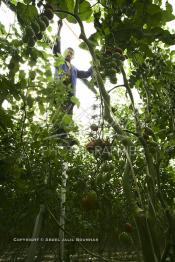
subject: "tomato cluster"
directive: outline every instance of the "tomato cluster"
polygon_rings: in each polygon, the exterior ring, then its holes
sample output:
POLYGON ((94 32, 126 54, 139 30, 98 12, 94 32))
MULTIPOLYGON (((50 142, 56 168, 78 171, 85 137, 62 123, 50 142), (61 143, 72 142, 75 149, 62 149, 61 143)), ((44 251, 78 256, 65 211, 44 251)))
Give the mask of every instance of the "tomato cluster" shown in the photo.
POLYGON ((89 210, 94 209, 97 205, 97 196, 96 192, 92 190, 92 191, 89 192, 84 195, 81 202, 83 208, 87 210, 89 210))
POLYGON ((93 154, 96 157, 98 157, 104 160, 110 160, 111 158, 111 145, 109 141, 108 140, 104 140, 99 138, 100 139, 93 139, 89 142, 86 144, 86 148, 88 152, 93 154))
POLYGON ((127 59, 127 56, 123 54, 123 50, 119 47, 104 47, 104 49, 100 51, 97 50, 96 53, 98 54, 95 54, 99 57, 100 65, 100 70, 102 78, 105 79, 107 76, 112 84, 116 84, 117 83, 117 79, 116 74, 120 72, 120 66, 125 59, 127 59))
POLYGON ((36 44, 34 43, 38 40, 41 40, 43 37, 43 33, 49 25, 49 20, 53 19, 54 14, 52 9, 51 5, 48 4, 44 6, 44 10, 35 20, 31 22, 31 24, 25 27, 25 31, 22 40, 23 42, 28 44, 28 46, 32 47, 36 44))

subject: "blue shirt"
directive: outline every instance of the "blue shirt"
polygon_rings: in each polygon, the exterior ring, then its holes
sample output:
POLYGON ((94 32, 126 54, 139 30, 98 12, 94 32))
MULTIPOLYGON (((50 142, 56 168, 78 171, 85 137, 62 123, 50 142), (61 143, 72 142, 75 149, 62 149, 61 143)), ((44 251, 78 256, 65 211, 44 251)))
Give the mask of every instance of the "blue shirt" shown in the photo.
MULTIPOLYGON (((76 90, 77 77, 78 78, 82 79, 85 78, 89 78, 87 77, 92 76, 92 67, 91 67, 86 71, 78 70, 75 66, 71 65, 71 72, 70 76, 71 82, 73 89, 73 93, 75 96, 76 90)), ((69 67, 68 67, 67 63, 60 65, 60 67, 64 72, 68 72, 69 71, 69 67)), ((55 72, 55 77, 57 78, 61 78, 65 75, 64 73, 60 74, 58 74, 58 70, 56 67, 55 72)))

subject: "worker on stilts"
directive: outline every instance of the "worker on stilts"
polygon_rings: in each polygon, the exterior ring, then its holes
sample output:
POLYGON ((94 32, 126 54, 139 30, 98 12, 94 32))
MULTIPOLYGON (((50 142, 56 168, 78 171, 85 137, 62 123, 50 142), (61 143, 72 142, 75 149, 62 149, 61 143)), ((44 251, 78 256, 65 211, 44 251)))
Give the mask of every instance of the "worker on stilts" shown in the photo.
MULTIPOLYGON (((64 104, 63 106, 63 110, 68 114, 72 116, 73 115, 73 111, 74 103, 71 101, 71 97, 76 95, 76 86, 77 78, 83 79, 92 76, 92 67, 91 67, 86 71, 78 70, 76 67, 71 64, 72 59, 74 58, 74 52, 73 48, 70 47, 65 50, 63 55, 65 60, 63 64, 61 64, 58 69, 58 67, 55 68, 55 78, 59 78, 62 79, 65 86, 70 86, 70 90, 68 94, 67 100, 64 104)), ((62 25, 62 21, 61 18, 58 22, 58 32, 56 41, 53 48, 53 53, 56 55, 61 53, 60 40, 60 34, 62 25)), ((58 125, 55 129, 55 133, 59 134, 62 132, 67 133, 63 130, 65 129, 59 128, 58 125)))

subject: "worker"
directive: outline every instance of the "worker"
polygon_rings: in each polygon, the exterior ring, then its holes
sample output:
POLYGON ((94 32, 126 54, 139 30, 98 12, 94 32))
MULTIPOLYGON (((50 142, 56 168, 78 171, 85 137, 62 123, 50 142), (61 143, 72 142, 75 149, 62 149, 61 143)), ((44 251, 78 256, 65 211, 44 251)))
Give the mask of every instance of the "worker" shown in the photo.
POLYGON ((71 102, 71 97, 76 95, 76 86, 77 78, 83 79, 92 76, 92 67, 88 68, 90 69, 86 71, 79 70, 74 66, 71 63, 72 60, 74 56, 74 52, 73 48, 70 47, 66 49, 63 55, 65 60, 64 64, 60 65, 60 68, 56 68, 55 71, 55 77, 63 79, 63 83, 66 85, 72 84, 71 85, 71 90, 68 96, 68 99, 66 104, 67 106, 67 113, 71 115, 73 114, 73 109, 74 105, 72 101, 71 102), (59 73, 60 70, 64 71, 61 73, 59 73))
MULTIPOLYGON (((91 66, 87 71, 78 70, 72 63, 71 63, 75 53, 73 49, 74 48, 69 47, 64 51, 63 55, 64 59, 64 63, 60 65, 61 66, 55 68, 55 78, 59 78, 63 80, 63 82, 66 86, 70 87, 70 91, 68 93, 67 99, 65 103, 63 105, 63 111, 68 114, 72 116, 73 114, 73 110, 74 104, 71 100, 71 97, 76 95, 76 88, 77 78, 83 79, 92 76, 93 71, 91 66)), ((62 25, 62 20, 58 20, 58 31, 57 38, 55 44, 53 48, 53 53, 56 55, 61 53, 60 42, 60 33, 62 25)), ((57 134, 59 134, 64 131, 61 127, 60 129, 57 125, 55 125, 55 129, 57 134)))

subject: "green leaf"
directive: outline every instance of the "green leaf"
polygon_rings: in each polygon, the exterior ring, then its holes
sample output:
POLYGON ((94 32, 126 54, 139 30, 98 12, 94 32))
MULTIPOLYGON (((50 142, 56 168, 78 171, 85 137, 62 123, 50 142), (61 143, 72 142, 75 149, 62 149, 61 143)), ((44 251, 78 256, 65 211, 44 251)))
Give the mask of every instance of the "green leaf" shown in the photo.
POLYGON ((63 2, 66 8, 66 10, 72 12, 74 8, 74 0, 64 0, 63 2))
POLYGON ((52 32, 52 27, 50 26, 47 28, 48 32, 52 32))
POLYGON ((103 29, 103 30, 105 34, 105 35, 109 35, 110 34, 110 30, 108 26, 107 28, 106 25, 103 29))
POLYGON ((175 55, 175 50, 172 50, 171 53, 171 57, 174 57, 175 55))
POLYGON ((25 5, 26 4, 29 4, 33 1, 31 0, 24 0, 25 5))
MULTIPOLYGON (((162 36, 160 39, 161 40, 163 40, 161 41, 168 45, 174 45, 175 43, 175 36, 173 33, 172 36, 169 32, 167 33, 163 35, 162 36)), ((167 31, 166 29, 165 31, 167 31)))
POLYGON ((97 46, 98 44, 98 35, 99 34, 95 33, 91 35, 88 40, 89 40, 92 45, 97 46))
POLYGON ((70 115, 66 114, 65 114, 62 120, 62 123, 66 126, 67 126, 72 123, 72 119, 70 115))
POLYGON ((11 0, 11 2, 10 0, 11 4, 15 5, 16 7, 17 3, 17 0, 11 0))
POLYGON ((33 101, 34 102, 31 96, 28 96, 27 99, 27 104, 29 107, 30 109, 33 105, 33 101))
POLYGON ((76 106, 77 104, 78 109, 80 106, 80 102, 77 97, 73 96, 72 95, 71 100, 76 106))
MULTIPOLYGON (((60 2, 59 9, 61 9, 65 11, 73 12, 74 8, 74 0, 67 0, 60 2)), ((62 13, 58 13, 58 16, 63 19, 64 18, 70 17, 69 18, 71 21, 70 15, 62 13)))
POLYGON ((147 25, 151 27, 155 26, 159 26, 160 24, 161 19, 162 21, 162 14, 164 13, 160 12, 158 12, 153 15, 147 17, 147 25))
POLYGON ((79 47, 85 50, 89 50, 86 43, 84 42, 83 42, 79 44, 79 47))
POLYGON ((55 67, 59 67, 60 65, 64 63, 64 59, 62 55, 60 53, 57 58, 56 56, 56 58, 54 64, 55 67))
POLYGON ((0 125, 4 130, 8 127, 12 127, 12 122, 11 118, 5 111, 5 109, 4 111, 1 107, 0 110, 0 125))
POLYGON ((80 4, 79 9, 79 16, 82 21, 86 21, 87 20, 91 17, 92 13, 92 11, 90 3, 86 1, 84 1, 80 4))
POLYGON ((167 2, 166 3, 166 12, 171 13, 173 13, 173 8, 171 4, 167 2))
POLYGON ((138 2, 136 2, 134 6, 135 6, 135 10, 136 10, 134 15, 133 20, 135 23, 136 24, 141 24, 145 23, 143 21, 144 5, 145 4, 138 2))
POLYGON ((60 1, 56 0, 49 0, 49 2, 52 6, 55 10, 56 9, 60 8, 60 1))
POLYGON ((173 14, 173 9, 171 5, 172 4, 166 3, 166 10, 163 11, 162 16, 162 21, 165 23, 171 21, 175 19, 175 16, 173 14))
POLYGON ((33 5, 26 5, 18 2, 17 7, 17 14, 18 20, 22 25, 26 25, 30 24, 31 21, 38 16, 38 12, 35 6, 33 5))
POLYGON ((4 25, 0 22, 0 34, 5 34, 6 32, 4 25))
POLYGON ((67 19, 70 23, 75 23, 73 24, 77 23, 77 21, 73 16, 69 15, 68 14, 67 19))
POLYGON ((45 73, 45 74, 47 77, 51 77, 52 75, 52 73, 50 69, 47 69, 45 73))
POLYGON ((134 55, 136 60, 139 64, 142 64, 144 61, 144 57, 139 53, 137 53, 134 55))
POLYGON ((146 11, 148 14, 153 15, 157 13, 161 12, 161 10, 159 6, 154 4, 151 4, 147 5, 146 11))
POLYGON ((40 101, 38 105, 39 105, 40 114, 43 115, 45 112, 45 108, 43 103, 41 102, 40 101))
POLYGON ((26 72, 24 70, 20 70, 19 73, 19 79, 24 79, 26 75, 26 72))

